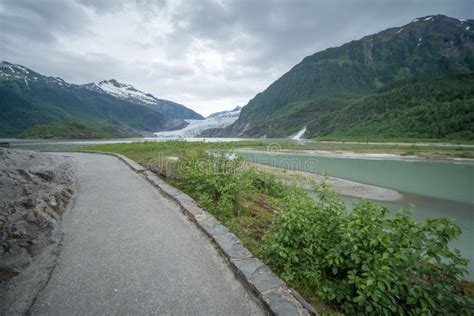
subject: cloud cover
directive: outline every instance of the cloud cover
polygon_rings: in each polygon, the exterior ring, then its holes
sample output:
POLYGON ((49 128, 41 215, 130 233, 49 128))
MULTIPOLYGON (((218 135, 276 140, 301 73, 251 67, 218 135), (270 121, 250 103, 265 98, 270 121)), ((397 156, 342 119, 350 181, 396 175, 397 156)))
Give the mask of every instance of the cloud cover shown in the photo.
POLYGON ((404 25, 416 17, 440 13, 459 18, 472 18, 474 6, 471 0, 401 0, 397 1, 379 0, 257 0, 155 0, 0 0, 0 59, 24 65, 46 75, 59 76, 72 83, 83 83, 112 78, 128 83, 145 92, 182 103, 205 115, 245 104, 256 94, 308 55, 390 27, 404 25))

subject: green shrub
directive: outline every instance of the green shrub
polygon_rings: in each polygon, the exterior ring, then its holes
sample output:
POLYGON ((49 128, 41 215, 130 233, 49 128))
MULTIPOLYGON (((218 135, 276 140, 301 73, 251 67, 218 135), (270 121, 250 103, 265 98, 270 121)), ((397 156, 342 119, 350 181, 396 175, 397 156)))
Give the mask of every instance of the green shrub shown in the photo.
POLYGON ((303 191, 295 189, 285 197, 279 207, 272 226, 265 237, 263 253, 267 263, 287 281, 318 293, 321 298, 337 303, 346 313, 368 314, 469 314, 468 302, 462 294, 459 283, 465 273, 466 259, 461 258, 458 251, 449 250, 448 243, 459 236, 461 231, 454 223, 446 219, 428 220, 424 223, 415 222, 406 211, 389 217, 387 208, 378 206, 366 201, 357 205, 351 213, 345 211, 344 205, 336 194, 324 185, 316 188, 319 200, 314 200, 303 191))
POLYGON ((195 197, 199 201, 201 205, 217 215, 227 215, 227 217, 234 215, 238 215, 238 200, 253 201, 256 193, 261 193, 276 197, 282 197, 285 191, 285 186, 278 182, 273 175, 258 170, 254 167, 250 167, 244 164, 242 159, 229 152, 210 152, 200 149, 196 149, 189 152, 178 161, 171 167, 173 173, 177 174, 174 184, 195 197), (231 155, 235 159, 228 159, 231 155))
POLYGON ((246 178, 248 178, 250 182, 252 190, 258 192, 263 193, 269 195, 273 197, 283 197, 287 191, 285 186, 280 182, 276 180, 275 176, 269 173, 260 171, 255 167, 252 166, 245 170, 246 178))
POLYGON ((241 165, 241 159, 228 160, 224 153, 210 154, 203 150, 197 150, 181 158, 175 167, 178 173, 178 177, 177 184, 187 192, 194 192, 197 196, 200 203, 205 207, 211 210, 219 210, 230 214, 234 209, 239 193, 248 185, 242 176, 237 170, 241 165))

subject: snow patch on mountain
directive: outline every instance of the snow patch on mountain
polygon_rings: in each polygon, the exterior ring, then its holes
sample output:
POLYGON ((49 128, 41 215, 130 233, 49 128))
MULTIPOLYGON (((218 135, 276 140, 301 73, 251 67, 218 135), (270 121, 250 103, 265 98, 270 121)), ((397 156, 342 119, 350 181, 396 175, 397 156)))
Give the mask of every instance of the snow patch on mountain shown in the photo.
POLYGON ((154 104, 158 101, 154 96, 145 93, 136 89, 131 85, 124 84, 120 83, 113 79, 109 80, 105 80, 98 83, 97 86, 105 92, 116 97, 123 99, 132 99, 144 103, 150 104, 154 104))
POLYGON ((13 75, 18 76, 21 74, 19 73, 29 74, 29 71, 25 68, 19 65, 11 63, 4 61, 3 60, 0 64, 0 73, 6 75, 13 75))
POLYGON ((231 111, 218 112, 210 115, 203 120, 185 120, 189 124, 182 129, 178 130, 161 132, 154 133, 157 137, 164 138, 189 138, 196 137, 205 130, 213 128, 223 128, 228 126, 237 120, 239 116, 241 111, 241 107, 238 107, 231 111))
POLYGON ((27 69, 19 65, 16 65, 18 69, 19 69, 25 73, 28 74, 29 72, 27 69))
POLYGON ((238 106, 236 108, 230 111, 223 111, 214 113, 208 116, 207 118, 216 118, 235 117, 239 117, 242 107, 238 106))
POLYGON ((157 98, 151 94, 143 92, 128 84, 121 83, 114 79, 106 80, 96 83, 90 83, 82 85, 86 89, 101 93, 107 94, 113 97, 123 100, 147 106, 157 111, 162 114, 168 119, 201 119, 202 116, 183 105, 169 100, 157 98))

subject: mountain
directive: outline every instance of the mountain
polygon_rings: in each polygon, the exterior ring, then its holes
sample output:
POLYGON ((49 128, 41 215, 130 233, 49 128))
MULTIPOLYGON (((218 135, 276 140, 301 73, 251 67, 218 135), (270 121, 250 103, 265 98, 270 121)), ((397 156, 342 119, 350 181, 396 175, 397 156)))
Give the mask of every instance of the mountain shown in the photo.
POLYGON ((38 138, 48 134, 50 138, 62 137, 64 131, 69 129, 68 137, 76 138, 120 137, 135 136, 175 128, 180 128, 188 123, 169 119, 155 109, 157 105, 153 98, 153 104, 146 105, 143 100, 137 101, 144 94, 127 85, 131 97, 118 96, 115 90, 115 95, 106 89, 107 84, 98 85, 94 84, 77 85, 69 83, 58 77, 47 77, 23 66, 3 61, 0 65, 0 137, 18 137, 22 132, 25 137, 35 137, 34 132, 38 132, 38 138), (31 132, 30 129, 37 125, 41 125, 31 132))
POLYGON ((237 120, 239 116, 241 111, 241 107, 239 106, 234 109, 230 111, 223 111, 214 113, 210 115, 203 120, 186 120, 189 124, 184 128, 171 131, 167 131, 155 133, 157 137, 173 138, 186 137, 198 137, 196 136, 204 137, 208 134, 212 133, 215 130, 221 129, 231 124, 237 120))
POLYGON ((131 85, 120 83, 114 79, 106 80, 100 82, 96 85, 93 83, 86 85, 93 90, 97 87, 103 91, 118 98, 131 101, 135 103, 140 103, 150 107, 159 112, 169 119, 203 119, 203 117, 199 114, 181 104, 171 101, 163 99, 158 99, 151 94, 145 93, 136 89, 131 85))
POLYGON ((468 124, 461 118, 466 112, 472 117, 472 76, 467 74, 474 72, 474 21, 455 19, 440 15, 419 18, 402 27, 395 27, 334 48, 330 48, 307 57, 251 100, 242 110, 239 119, 227 128, 213 132, 211 136, 290 137, 306 126, 305 137, 323 136, 327 137, 338 136, 365 137, 380 136, 377 129, 383 127, 387 137, 434 138, 459 138, 472 137, 472 121, 468 124), (402 120, 421 122, 428 117, 439 121, 417 127, 405 124, 403 129, 397 129, 402 120), (443 93, 428 95, 433 87, 438 87, 443 93), (453 120, 448 114, 458 117, 460 121, 446 123, 453 120), (413 89, 411 80, 415 80, 417 89, 413 89), (439 115, 432 116, 430 111, 437 111, 439 115), (363 124, 365 129, 356 124, 363 124))

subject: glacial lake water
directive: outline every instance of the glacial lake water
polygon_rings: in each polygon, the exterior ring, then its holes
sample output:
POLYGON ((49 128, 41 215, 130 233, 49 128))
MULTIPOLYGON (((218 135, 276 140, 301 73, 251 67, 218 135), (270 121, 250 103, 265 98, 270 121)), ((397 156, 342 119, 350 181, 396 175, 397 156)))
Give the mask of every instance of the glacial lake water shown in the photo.
MULTIPOLYGON (((474 161, 470 160, 460 161, 446 160, 378 158, 363 158, 327 156, 257 152, 239 152, 239 155, 252 162, 283 168, 322 174, 326 173, 330 176, 397 190, 403 195, 403 200, 392 202, 382 202, 374 201, 375 203, 388 206, 393 213, 402 208, 415 208, 414 218, 421 221, 430 218, 439 218, 443 217, 452 218, 461 227, 463 234, 459 239, 452 242, 450 246, 459 249, 464 257, 471 261, 468 267, 470 280, 474 280, 474 248, 472 244, 474 240, 474 161)), ((347 196, 342 196, 349 210, 353 203, 361 199, 347 196)))
MULTIPOLYGON (((460 249, 464 258, 470 259, 468 279, 474 280, 474 248, 471 244, 474 240, 474 160, 441 160, 382 157, 377 158, 365 157, 350 157, 338 155, 331 156, 314 154, 299 154, 238 152, 240 155, 254 162, 273 166, 322 174, 326 173, 331 176, 354 181, 397 190, 403 194, 403 199, 395 202, 375 202, 380 204, 389 206, 392 212, 412 206, 416 207, 415 219, 420 220, 444 217, 453 218, 463 231, 462 236, 457 240, 452 242, 451 247, 460 249)), ((146 141, 165 141, 169 139, 157 138, 131 139, 73 140, 32 140, 0 139, 0 142, 10 142, 11 148, 20 148, 34 150, 59 151, 69 147, 85 145, 146 141)), ((214 139, 192 138, 186 140, 195 141, 203 140, 210 141, 233 141, 242 139, 214 139)), ((358 199, 347 196, 342 196, 349 209, 358 199)))

